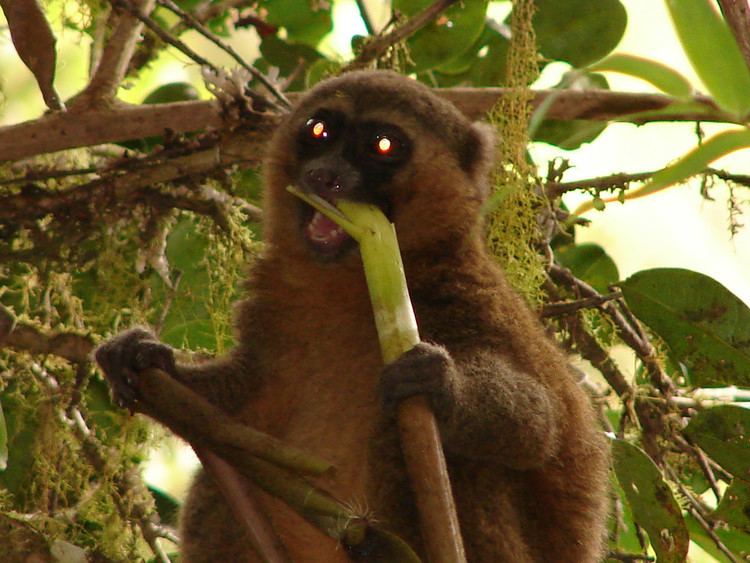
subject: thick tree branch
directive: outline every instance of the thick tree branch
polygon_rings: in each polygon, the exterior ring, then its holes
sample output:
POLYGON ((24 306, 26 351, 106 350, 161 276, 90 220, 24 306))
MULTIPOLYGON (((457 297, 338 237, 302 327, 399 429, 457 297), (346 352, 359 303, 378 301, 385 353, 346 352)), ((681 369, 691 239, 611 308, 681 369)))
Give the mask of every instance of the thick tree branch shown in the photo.
MULTIPOLYGON (((167 129, 179 133, 221 128, 223 124, 221 104, 215 101, 192 101, 157 105, 125 106, 108 109, 96 109, 75 114, 61 113, 46 115, 35 120, 0 128, 0 160, 15 160, 61 150, 160 135, 167 129)), ((557 96, 548 113, 550 119, 587 119, 596 120, 625 119, 633 113, 666 108, 673 100, 663 95, 622 93, 599 90, 570 91, 563 94, 547 90, 534 92, 533 106, 537 106, 548 96, 553 93, 557 96)), ((451 88, 435 90, 438 94, 452 102, 471 119, 482 118, 508 90, 504 88, 451 88)), ((702 98, 699 101, 707 113, 673 113, 639 117, 635 122, 642 123, 653 121, 732 121, 709 100, 702 98)), ((269 114, 260 114, 252 117, 251 125, 263 128, 274 126, 279 116, 269 114)), ((260 143, 249 150, 261 153, 260 143)), ((293 103, 298 95, 288 95, 293 103)))
POLYGON ((717 0, 725 19, 733 33, 742 53, 749 70, 750 68, 750 8, 748 5, 748 0, 717 0))
MULTIPOLYGON (((75 97, 71 104, 71 111, 79 110, 84 111, 95 105, 105 105, 115 99, 117 91, 127 71, 129 63, 132 57, 143 26, 136 17, 125 11, 121 11, 115 16, 117 20, 113 33, 106 45, 88 86, 79 94, 75 97)), ((152 10, 155 0, 133 0, 136 9, 147 14, 152 10)))

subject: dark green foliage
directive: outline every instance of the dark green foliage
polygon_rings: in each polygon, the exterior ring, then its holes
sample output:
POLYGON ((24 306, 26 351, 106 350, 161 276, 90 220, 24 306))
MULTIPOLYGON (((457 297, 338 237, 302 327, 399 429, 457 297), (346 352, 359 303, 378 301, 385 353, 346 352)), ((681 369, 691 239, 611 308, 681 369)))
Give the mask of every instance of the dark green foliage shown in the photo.
POLYGON ((627 14, 619 0, 568 0, 563 2, 556 0, 536 0, 537 13, 534 18, 534 25, 540 52, 544 56, 552 60, 560 60, 565 61, 576 67, 582 67, 603 57, 615 48, 624 33, 627 21, 627 14))
POLYGON ((688 370, 691 383, 697 386, 749 385, 750 369, 750 309, 740 300, 712 278, 696 272, 678 269, 654 269, 640 272, 630 277, 620 285, 630 308, 666 342, 675 360, 684 364, 688 370))
POLYGON ((660 562, 683 562, 687 553, 689 540, 688 533, 680 508, 669 487, 664 481, 659 470, 648 455, 637 447, 623 440, 615 440, 612 447, 615 472, 632 510, 635 521, 645 528, 649 536, 650 542, 660 562))

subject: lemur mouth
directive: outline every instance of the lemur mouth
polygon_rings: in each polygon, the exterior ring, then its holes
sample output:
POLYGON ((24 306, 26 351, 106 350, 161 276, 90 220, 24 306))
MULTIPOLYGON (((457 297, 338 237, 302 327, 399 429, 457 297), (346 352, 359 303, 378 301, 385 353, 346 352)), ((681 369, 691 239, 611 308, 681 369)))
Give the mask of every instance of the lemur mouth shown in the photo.
POLYGON ((317 257, 326 260, 335 259, 346 253, 349 249, 355 246, 354 239, 350 237, 342 227, 306 203, 300 201, 301 233, 308 246, 317 257))

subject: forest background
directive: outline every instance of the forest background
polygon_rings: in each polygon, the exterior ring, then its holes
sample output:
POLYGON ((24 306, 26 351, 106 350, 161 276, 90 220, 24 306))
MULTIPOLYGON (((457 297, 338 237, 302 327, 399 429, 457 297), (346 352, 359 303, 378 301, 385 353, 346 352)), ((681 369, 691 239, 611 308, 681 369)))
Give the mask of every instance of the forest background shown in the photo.
MULTIPOLYGON (((105 386, 88 361, 88 349, 102 338, 136 322, 151 322, 169 344, 210 355, 230 346, 229 309, 243 264, 259 251, 260 187, 255 169, 279 104, 273 92, 295 92, 355 61, 410 73, 431 85, 483 87, 497 105, 492 119, 506 140, 491 216, 491 244, 517 286, 577 356, 613 440, 618 495, 613 501, 611 556, 616 559, 682 561, 690 547, 693 560, 741 560, 750 552, 750 502, 747 391, 750 381, 750 236, 742 224, 748 199, 749 19, 745 1, 578 0, 523 2, 378 2, 283 0, 216 2, 159 2, 152 13, 147 2, 128 25, 154 24, 169 35, 138 29, 132 49, 122 42, 109 60, 104 57, 120 17, 107 3, 50 2, 0 25, 0 338, 0 463, 0 539, 22 560, 34 553, 44 560, 124 560, 177 557, 174 514, 195 461, 187 448, 110 404, 105 386), (119 131, 113 97, 134 105, 219 98, 196 132, 168 120, 158 129, 119 131), (104 116, 96 136, 72 128, 74 140, 63 147, 25 140, 47 130, 47 139, 64 129, 66 116, 104 116), (270 77, 271 90, 251 76, 205 74, 205 67, 236 69, 239 61, 217 42, 230 45, 237 57, 270 77), (211 160, 210 148, 233 142, 248 128, 247 147, 236 160, 211 160), (529 95, 490 89, 528 84, 537 92, 556 87, 526 112, 529 95), (423 8, 436 8, 422 26, 409 27, 423 8), (590 88, 633 93, 630 97, 602 97, 590 88), (191 51, 164 43, 169 37, 181 39, 191 51), (48 38, 38 24, 40 15, 52 26, 48 38), (111 82, 97 87, 95 68, 111 82), (236 86, 248 79, 255 94, 236 86), (379 39, 369 39, 366 18, 379 39), (195 30, 195 17, 209 37, 195 30), (539 52, 528 45, 535 34, 539 52)), ((452 91, 460 108, 475 116, 493 107, 470 92, 452 91)), ((0 2, 5 13, 28 2, 0 2)), ((127 15, 131 3, 112 2, 127 15)))

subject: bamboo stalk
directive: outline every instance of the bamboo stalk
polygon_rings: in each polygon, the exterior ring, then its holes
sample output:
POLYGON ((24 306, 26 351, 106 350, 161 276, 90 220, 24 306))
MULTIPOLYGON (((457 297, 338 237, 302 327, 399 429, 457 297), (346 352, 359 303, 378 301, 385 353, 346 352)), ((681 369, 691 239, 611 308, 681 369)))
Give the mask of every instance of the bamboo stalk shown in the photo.
MULTIPOLYGON (((324 200, 301 192, 290 186, 290 191, 342 226, 359 244, 384 362, 390 363, 420 342, 416 321, 409 297, 400 253, 394 227, 376 206, 343 200, 336 202, 338 210, 324 200)), ((397 419, 402 450, 418 510, 421 529, 429 561, 433 563, 458 563, 466 561, 462 539, 437 423, 425 396, 413 396, 402 401, 397 408, 397 419)))

